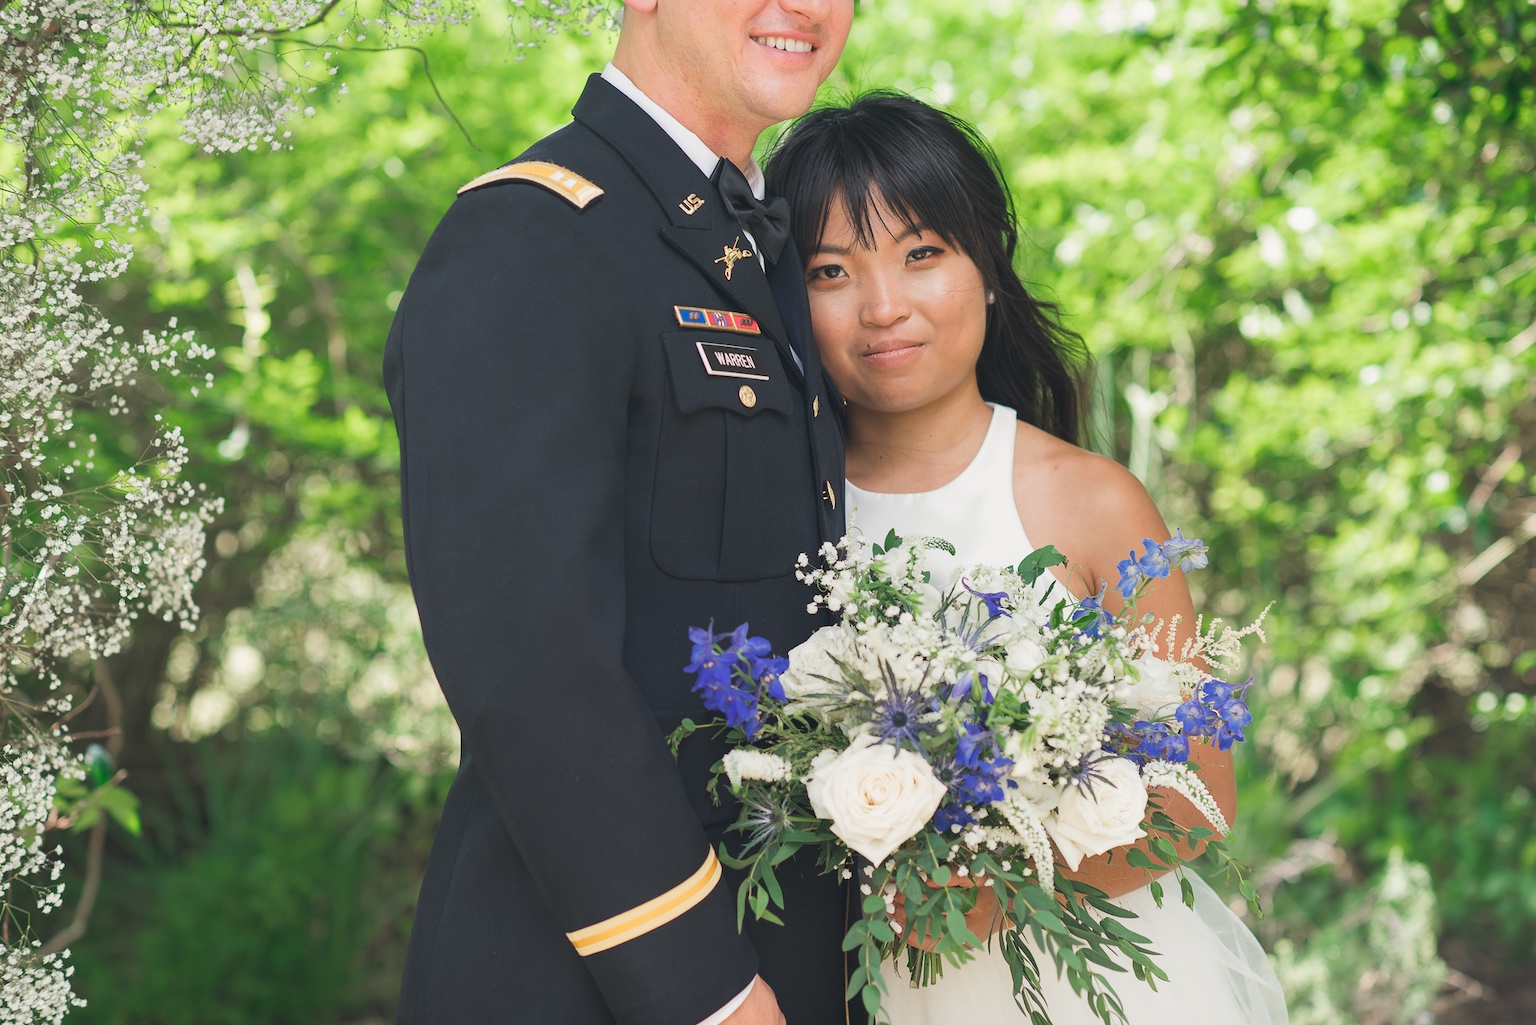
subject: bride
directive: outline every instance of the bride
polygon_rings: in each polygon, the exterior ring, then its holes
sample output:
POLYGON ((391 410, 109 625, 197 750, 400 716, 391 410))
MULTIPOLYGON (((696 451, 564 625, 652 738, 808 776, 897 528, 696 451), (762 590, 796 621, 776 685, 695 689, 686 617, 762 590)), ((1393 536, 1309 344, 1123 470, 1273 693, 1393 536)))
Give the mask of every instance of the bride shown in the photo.
MULTIPOLYGON (((788 132, 766 167, 768 190, 789 200, 792 233, 804 259, 813 329, 824 364, 846 401, 847 509, 867 537, 937 535, 957 545, 956 562, 1013 564, 1038 545, 1052 544, 1069 559, 1053 586, 1082 597, 1119 578, 1117 563, 1145 539, 1166 540, 1170 533, 1145 489, 1127 470, 1080 447, 1082 342, 1059 325, 1055 307, 1031 297, 1012 266, 1018 227, 994 156, 970 126, 910 98, 879 92, 805 117, 788 132)), ((1150 939, 1169 978, 1154 989, 1126 972, 1110 975, 1130 1025, 1182 1025, 1193 1017, 1238 1025, 1280 1025, 1287 1020, 1283 997, 1262 950, 1247 928, 1192 871, 1196 907, 1183 906, 1173 885, 1160 909, 1149 891, 1152 874, 1126 865, 1123 855, 1084 860, 1075 872, 1058 862, 1055 871, 1100 888, 1140 918, 1129 925, 1150 939)), ((887 1006, 895 1025, 995 1025, 1021 1021, 1006 960, 991 947, 929 987, 913 988, 896 966, 886 963, 887 1006)), ((1188 586, 1178 571, 1155 586, 1137 607, 1188 629, 1195 617, 1188 586)), ((1100 1020, 1041 957, 1044 990, 1054 1025, 1089 1025, 1100 1020)), ((1203 745, 1192 758, 1231 823, 1236 799, 1231 755, 1203 745)), ((1187 827, 1203 824, 1202 816, 1178 794, 1163 794, 1163 808, 1187 827)), ((977 923, 988 936, 996 917, 979 906, 977 923)))

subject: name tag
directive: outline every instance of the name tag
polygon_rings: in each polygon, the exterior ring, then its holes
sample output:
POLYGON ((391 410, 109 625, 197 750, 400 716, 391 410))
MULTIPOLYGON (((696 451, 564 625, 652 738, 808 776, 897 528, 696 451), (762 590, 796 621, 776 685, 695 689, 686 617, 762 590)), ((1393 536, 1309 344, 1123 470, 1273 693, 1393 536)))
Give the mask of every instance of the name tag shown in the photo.
POLYGON ((696 347, 709 375, 763 381, 771 380, 769 376, 760 365, 756 348, 701 341, 697 341, 696 347))

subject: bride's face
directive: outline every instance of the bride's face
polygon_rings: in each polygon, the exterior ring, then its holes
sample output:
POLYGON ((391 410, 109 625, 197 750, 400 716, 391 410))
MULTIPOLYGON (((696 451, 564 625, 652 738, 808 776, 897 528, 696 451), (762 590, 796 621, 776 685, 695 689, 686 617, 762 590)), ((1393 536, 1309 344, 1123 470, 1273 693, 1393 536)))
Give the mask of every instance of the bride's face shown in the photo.
POLYGON ((850 405, 891 414, 919 408, 963 390, 975 391, 975 365, 982 348, 986 324, 985 283, 973 260, 928 229, 910 229, 881 206, 872 219, 873 249, 860 246, 840 200, 832 203, 822 243, 807 265, 807 282, 815 337, 825 365, 850 405))

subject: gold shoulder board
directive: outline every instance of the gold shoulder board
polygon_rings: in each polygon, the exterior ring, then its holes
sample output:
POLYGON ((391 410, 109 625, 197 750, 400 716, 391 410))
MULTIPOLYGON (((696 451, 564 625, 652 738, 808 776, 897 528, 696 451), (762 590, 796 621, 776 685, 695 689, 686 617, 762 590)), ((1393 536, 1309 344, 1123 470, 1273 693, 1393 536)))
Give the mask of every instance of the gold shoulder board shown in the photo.
POLYGON ((498 181, 511 180, 529 181, 543 186, 561 196, 578 208, 583 208, 593 200, 604 194, 604 190, 585 178, 559 165, 540 161, 525 161, 507 165, 480 176, 458 189, 458 195, 498 181))

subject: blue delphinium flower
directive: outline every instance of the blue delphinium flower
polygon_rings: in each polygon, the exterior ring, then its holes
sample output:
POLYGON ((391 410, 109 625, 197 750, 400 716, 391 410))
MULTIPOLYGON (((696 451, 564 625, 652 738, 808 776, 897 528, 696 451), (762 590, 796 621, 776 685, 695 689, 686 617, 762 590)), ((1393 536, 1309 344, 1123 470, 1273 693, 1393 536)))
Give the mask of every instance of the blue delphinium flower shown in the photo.
POLYGON ((770 657, 749 657, 750 674, 758 686, 759 700, 764 692, 775 701, 783 703, 787 700, 780 678, 790 665, 787 658, 770 657))
POLYGON ((1205 682, 1201 688, 1201 698, 1207 705, 1218 708, 1232 698, 1234 693, 1232 685, 1222 680, 1211 679, 1205 682))
POLYGON ((709 630, 691 627, 688 632, 692 647, 692 660, 684 671, 691 673, 698 673, 712 676, 724 668, 728 673, 728 667, 717 649, 715 635, 709 630))
POLYGON ((783 671, 774 665, 763 667, 765 659, 771 663, 787 662, 765 658, 771 654, 771 645, 765 638, 749 636, 748 624, 744 623, 729 634, 714 634, 712 629, 691 628, 692 660, 684 669, 697 677, 691 690, 699 695, 706 709, 721 713, 730 727, 742 729, 750 740, 762 726, 758 712, 758 687, 783 693, 776 676, 783 671), (737 686, 732 680, 739 675, 752 685, 752 690, 737 686), (765 678, 758 680, 760 670, 765 678), (721 642, 729 642, 722 650, 721 642))
POLYGON ((1245 702, 1234 696, 1218 710, 1221 722, 1215 733, 1217 745, 1220 750, 1227 751, 1236 743, 1245 740, 1243 728, 1252 722, 1252 715, 1245 702))
POLYGON ((982 754, 994 741, 994 734, 979 723, 972 721, 963 723, 963 732, 957 740, 956 763, 967 768, 976 768, 981 764, 982 754))
POLYGON ((1169 558, 1165 551, 1163 546, 1150 539, 1144 539, 1143 543, 1145 551, 1143 555, 1137 558, 1137 562, 1143 573, 1150 579, 1162 579, 1168 576, 1171 570, 1169 558))
POLYGON ((1162 546, 1168 561, 1186 573, 1192 570, 1205 568, 1208 564, 1208 548, 1201 539, 1187 539, 1182 536, 1182 529, 1175 531, 1175 536, 1162 546))
POLYGON ((949 803, 937 809, 933 817, 934 826, 940 833, 949 832, 957 825, 963 828, 975 823, 976 819, 960 803, 949 803))
POLYGON ((1155 723, 1139 719, 1132 725, 1132 730, 1139 739, 1139 744, 1133 753, 1140 760, 1162 759, 1166 757, 1169 732, 1168 727, 1162 723, 1155 723))
POLYGON ((1143 575, 1143 571, 1134 551, 1130 551, 1128 558, 1119 562, 1117 567, 1119 572, 1118 589, 1123 598, 1127 599, 1131 597, 1143 575))
POLYGON ((1011 617, 1010 613, 1003 607, 1002 602, 1010 597, 1007 591, 983 592, 971 587, 968 581, 962 580, 963 588, 973 595, 982 599, 986 606, 990 617, 995 618, 1000 616, 1011 617))
POLYGON ((1173 713, 1185 735, 1203 736, 1212 723, 1212 716, 1210 711, 1206 706, 1195 700, 1183 702, 1173 713))
POLYGON ((1113 626, 1113 618, 1103 606, 1102 602, 1107 588, 1107 584, 1096 596, 1086 597, 1080 600, 1069 621, 1079 625, 1079 633, 1084 636, 1096 639, 1102 636, 1103 632, 1113 626))
POLYGON ((951 689, 948 696, 950 701, 957 704, 965 701, 971 694, 972 690, 979 687, 983 706, 993 704, 994 695, 989 686, 989 681, 986 674, 973 671, 968 671, 960 674, 955 685, 951 689))

